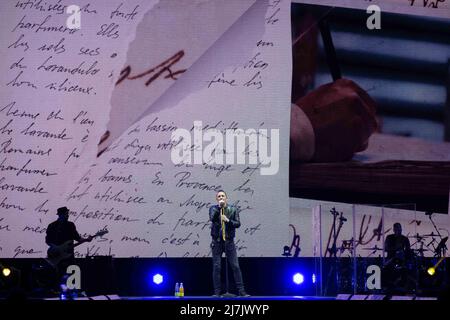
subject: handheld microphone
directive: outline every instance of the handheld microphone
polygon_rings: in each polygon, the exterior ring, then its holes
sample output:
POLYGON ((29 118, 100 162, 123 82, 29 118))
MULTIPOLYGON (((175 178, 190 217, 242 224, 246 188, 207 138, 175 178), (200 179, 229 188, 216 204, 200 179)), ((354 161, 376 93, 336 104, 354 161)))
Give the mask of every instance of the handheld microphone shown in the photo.
POLYGON ((223 218, 224 212, 225 201, 221 200, 219 201, 220 213, 221 226, 222 232, 222 237, 225 242, 226 239, 225 226, 225 222, 223 218))

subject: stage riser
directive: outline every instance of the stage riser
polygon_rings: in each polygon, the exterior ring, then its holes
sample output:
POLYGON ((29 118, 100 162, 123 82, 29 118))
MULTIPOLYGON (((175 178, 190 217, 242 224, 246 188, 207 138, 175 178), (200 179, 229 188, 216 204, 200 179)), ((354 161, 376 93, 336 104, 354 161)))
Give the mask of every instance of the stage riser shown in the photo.
MULTIPOLYGON (((123 296, 162 296, 173 295, 175 282, 183 282, 186 295, 201 296, 212 294, 212 263, 211 258, 125 258, 95 257, 87 259, 76 259, 76 264, 80 266, 82 290, 91 295, 102 294, 117 294, 123 296), (152 276, 156 273, 164 274, 164 282, 160 285, 155 285, 152 280, 152 276)), ((357 259, 356 264, 350 258, 343 258, 337 261, 330 258, 322 259, 322 265, 319 259, 311 258, 247 258, 243 257, 239 260, 246 288, 251 295, 262 296, 290 296, 294 295, 311 296, 335 296, 340 293, 353 293, 353 266, 357 268, 356 276, 358 294, 377 294, 380 290, 368 290, 365 285, 368 276, 365 271, 369 265, 381 265, 381 259, 357 259), (292 280, 292 276, 297 272, 304 274, 304 282, 300 285, 295 285, 292 280), (339 271, 337 281, 334 272, 337 267, 339 271), (312 274, 316 274, 316 284, 312 280, 312 274), (319 274, 322 267, 322 280, 319 274)), ((43 259, 1 259, 1 263, 20 269, 22 274, 21 287, 28 291, 36 290, 36 266, 42 264, 43 259)), ((425 289, 429 295, 436 293, 443 288, 434 287, 430 277, 425 289)), ((440 279, 449 278, 449 270, 442 268, 435 274, 440 279)), ((235 292, 231 268, 229 272, 230 282, 230 291, 235 292)), ((434 260, 426 259, 425 264, 432 265, 434 260)), ((443 281, 434 281, 441 285, 443 281)), ((223 282, 225 278, 222 268, 223 282)))

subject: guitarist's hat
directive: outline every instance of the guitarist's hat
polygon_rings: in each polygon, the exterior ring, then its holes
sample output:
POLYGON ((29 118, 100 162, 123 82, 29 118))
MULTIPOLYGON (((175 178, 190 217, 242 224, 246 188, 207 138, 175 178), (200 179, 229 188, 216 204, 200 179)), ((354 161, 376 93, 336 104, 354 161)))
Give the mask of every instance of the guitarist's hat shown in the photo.
POLYGON ((68 208, 64 206, 65 207, 61 207, 57 209, 57 215, 65 214, 65 213, 69 212, 69 209, 68 208))

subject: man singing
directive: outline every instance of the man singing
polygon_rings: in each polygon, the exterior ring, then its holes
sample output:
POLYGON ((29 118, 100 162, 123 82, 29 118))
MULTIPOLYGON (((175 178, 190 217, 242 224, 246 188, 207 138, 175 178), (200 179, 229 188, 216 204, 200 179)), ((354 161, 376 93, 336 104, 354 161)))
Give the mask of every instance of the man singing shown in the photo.
POLYGON ((216 195, 216 200, 219 204, 210 207, 209 212, 210 221, 212 222, 211 229, 212 242, 211 242, 213 265, 213 274, 214 296, 221 296, 221 258, 224 251, 228 261, 232 269, 239 296, 249 296, 245 291, 241 272, 238 261, 236 249, 234 241, 235 233, 235 229, 240 227, 241 223, 240 224, 239 214, 236 207, 227 204, 227 198, 226 193, 221 189, 216 195))

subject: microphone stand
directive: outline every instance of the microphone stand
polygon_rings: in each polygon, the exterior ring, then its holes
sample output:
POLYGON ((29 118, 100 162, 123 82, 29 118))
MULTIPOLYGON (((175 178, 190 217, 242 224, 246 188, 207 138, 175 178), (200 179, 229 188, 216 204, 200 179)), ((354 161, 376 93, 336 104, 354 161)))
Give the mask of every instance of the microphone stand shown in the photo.
MULTIPOLYGON (((225 251, 225 272, 226 288, 226 292, 221 297, 230 298, 237 296, 229 292, 229 285, 228 266, 228 257, 226 247, 226 236, 224 241, 225 251)), ((220 211, 221 217, 221 226, 224 227, 224 223, 222 219, 223 211, 223 207, 221 207, 221 213, 220 211)), ((223 229, 222 232, 225 232, 223 229)))
POLYGON ((325 295, 327 294, 328 290, 329 283, 331 282, 331 277, 333 276, 333 272, 336 272, 336 276, 335 278, 336 284, 336 288, 337 290, 338 283, 336 253, 336 242, 337 238, 336 233, 337 235, 336 228, 337 218, 339 215, 339 211, 338 213, 334 207, 330 210, 330 212, 333 216, 333 222, 330 231, 327 243, 327 248, 325 252, 325 256, 326 258, 328 252, 329 254, 332 259, 334 255, 334 262, 329 269, 326 285, 325 291, 325 295), (330 242, 333 237, 333 243, 330 249, 330 242))
POLYGON ((442 240, 442 236, 439 231, 439 230, 436 225, 432 218, 432 214, 434 213, 430 213, 425 215, 428 215, 431 222, 434 228, 437 232, 438 235, 441 240, 442 240))
POLYGON ((435 257, 436 257, 440 258, 442 255, 445 256, 445 252, 447 249, 445 242, 447 241, 448 237, 447 238, 443 238, 439 231, 439 230, 436 225, 432 218, 432 212, 428 213, 426 213, 429 217, 430 221, 432 222, 433 226, 437 233, 439 237, 440 241, 437 247, 435 247, 435 257))

